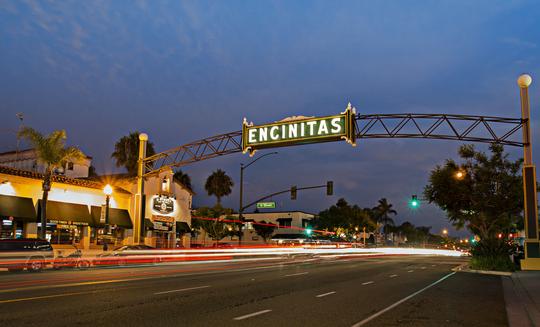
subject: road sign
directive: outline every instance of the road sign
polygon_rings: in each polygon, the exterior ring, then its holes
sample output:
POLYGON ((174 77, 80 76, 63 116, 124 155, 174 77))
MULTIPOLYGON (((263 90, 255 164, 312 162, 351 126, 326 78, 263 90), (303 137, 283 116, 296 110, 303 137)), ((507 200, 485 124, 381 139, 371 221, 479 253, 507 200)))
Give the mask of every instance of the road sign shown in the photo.
POLYGON ((266 209, 270 208, 272 209, 276 208, 276 203, 274 202, 258 202, 257 204, 257 208, 260 209, 266 209))
POLYGON ((349 104, 346 110, 342 113, 338 115, 321 117, 311 117, 297 116, 286 118, 280 121, 268 124, 260 125, 256 125, 249 123, 244 118, 242 133, 242 147, 243 153, 249 152, 251 156, 259 149, 296 145, 300 144, 336 141, 343 139, 354 146, 356 134, 354 121, 356 114, 355 109, 349 104))

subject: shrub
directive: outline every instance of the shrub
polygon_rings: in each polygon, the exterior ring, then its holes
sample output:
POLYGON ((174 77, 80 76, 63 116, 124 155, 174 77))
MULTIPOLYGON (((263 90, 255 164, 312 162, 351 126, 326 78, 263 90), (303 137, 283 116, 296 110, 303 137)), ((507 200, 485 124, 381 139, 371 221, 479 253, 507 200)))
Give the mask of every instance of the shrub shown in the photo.
POLYGON ((494 238, 492 239, 483 239, 471 248, 471 253, 473 257, 471 260, 471 268, 481 270, 510 271, 515 271, 515 266, 511 261, 509 256, 511 251, 511 245, 501 239, 494 238))
POLYGON ((473 256, 470 263, 472 269, 481 270, 506 271, 511 272, 515 270, 515 265, 511 261, 508 255, 504 256, 473 256))

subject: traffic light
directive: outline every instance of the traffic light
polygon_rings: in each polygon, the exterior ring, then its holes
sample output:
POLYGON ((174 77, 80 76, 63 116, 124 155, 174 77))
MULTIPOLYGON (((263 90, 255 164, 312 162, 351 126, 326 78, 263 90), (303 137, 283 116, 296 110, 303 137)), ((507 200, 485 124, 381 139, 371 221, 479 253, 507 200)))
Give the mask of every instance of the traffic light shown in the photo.
POLYGON ((420 204, 418 198, 417 200, 417 195, 412 195, 410 202, 409 202, 411 207, 413 208, 417 208, 419 205, 420 204))
POLYGON ((312 232, 312 229, 310 228, 306 228, 305 231, 306 235, 311 236, 312 232))
POLYGON ((296 200, 297 196, 297 188, 296 186, 292 186, 290 191, 291 193, 291 200, 296 200))
POLYGON ((333 181, 327 181, 327 196, 329 196, 333 195, 333 181))

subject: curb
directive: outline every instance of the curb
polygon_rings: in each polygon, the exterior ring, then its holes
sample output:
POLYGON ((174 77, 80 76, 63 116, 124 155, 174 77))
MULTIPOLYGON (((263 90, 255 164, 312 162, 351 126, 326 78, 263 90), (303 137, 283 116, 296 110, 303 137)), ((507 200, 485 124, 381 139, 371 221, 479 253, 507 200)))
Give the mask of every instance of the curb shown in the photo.
POLYGON ((489 275, 505 276, 510 277, 514 273, 510 272, 496 271, 480 270, 476 270, 468 268, 468 265, 469 264, 465 263, 456 267, 452 268, 452 271, 459 272, 473 273, 489 275))

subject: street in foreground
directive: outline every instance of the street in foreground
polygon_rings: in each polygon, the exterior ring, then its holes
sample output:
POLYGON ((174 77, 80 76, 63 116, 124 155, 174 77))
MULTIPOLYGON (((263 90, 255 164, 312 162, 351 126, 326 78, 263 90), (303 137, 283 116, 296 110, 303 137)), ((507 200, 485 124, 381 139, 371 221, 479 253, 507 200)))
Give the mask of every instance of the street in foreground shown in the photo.
POLYGON ((38 274, 14 274, 0 273, 0 326, 63 326, 82 325, 105 326, 361 326, 507 326, 507 320, 501 281, 500 277, 454 272, 450 270, 467 260, 462 258, 421 256, 388 257, 268 262, 181 264, 74 271, 48 271, 38 274))

